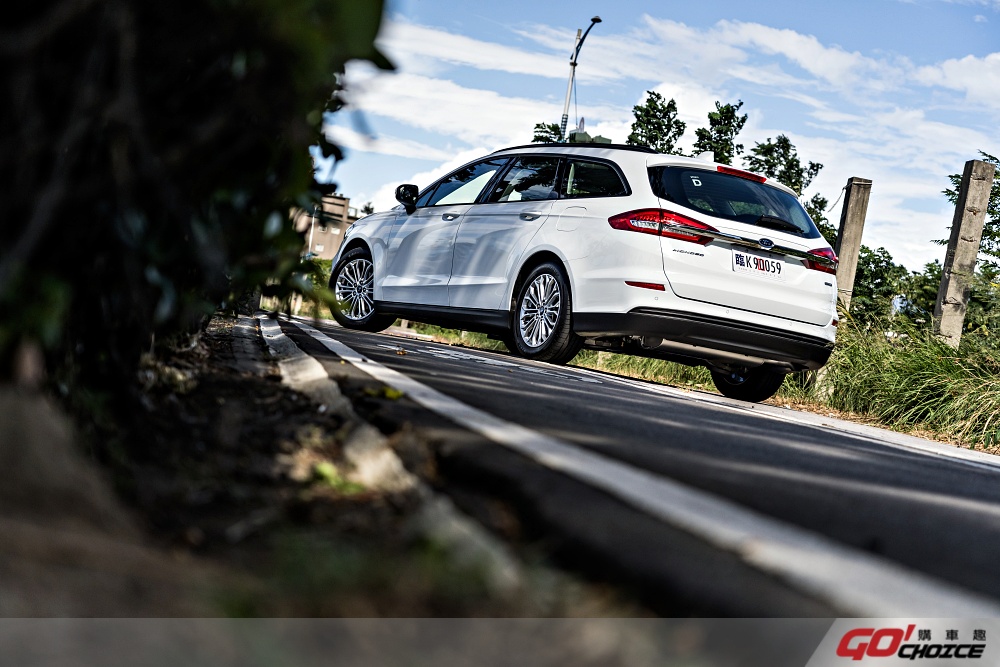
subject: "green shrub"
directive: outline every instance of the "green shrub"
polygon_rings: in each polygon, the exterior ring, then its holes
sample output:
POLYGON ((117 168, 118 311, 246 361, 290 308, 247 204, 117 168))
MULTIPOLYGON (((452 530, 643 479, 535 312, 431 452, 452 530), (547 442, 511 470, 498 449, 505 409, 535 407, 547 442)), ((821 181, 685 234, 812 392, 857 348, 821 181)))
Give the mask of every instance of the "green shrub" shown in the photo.
POLYGON ((941 342, 928 331, 908 324, 904 318, 873 323, 865 329, 848 319, 841 324, 837 347, 827 367, 829 395, 825 402, 835 408, 873 416, 890 427, 906 429, 923 428, 971 445, 993 446, 997 442, 1000 413, 1000 350, 987 332, 975 332, 964 335, 959 350, 954 350, 941 342))

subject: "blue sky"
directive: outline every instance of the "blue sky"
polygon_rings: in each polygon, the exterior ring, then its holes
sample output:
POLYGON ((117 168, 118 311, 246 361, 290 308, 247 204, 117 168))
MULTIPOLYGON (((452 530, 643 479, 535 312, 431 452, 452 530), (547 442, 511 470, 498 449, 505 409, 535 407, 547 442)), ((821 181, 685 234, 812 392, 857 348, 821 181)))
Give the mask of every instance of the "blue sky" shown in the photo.
MULTIPOLYGON (((631 110, 651 89, 675 100, 689 128, 680 146, 688 148, 715 102, 743 100, 749 119, 739 140, 747 146, 782 133, 790 136, 802 158, 826 165, 805 196, 820 192, 833 203, 850 175, 874 180, 864 240, 868 246, 888 248, 896 260, 913 269, 944 255, 943 248, 930 241, 946 237, 953 210, 940 193, 950 175, 983 150, 1000 156, 1000 0, 869 0, 865 2, 751 1, 643 2, 630 0, 570 2, 390 0, 378 44, 398 68, 389 75, 358 62, 347 69, 350 109, 328 117, 327 135, 345 148, 347 159, 339 164, 317 163, 318 177, 333 181, 358 207, 371 200, 378 211, 391 207, 394 186, 407 181, 423 186, 461 163, 502 147, 529 142, 535 122, 559 122, 576 28, 586 28, 594 14, 604 19, 591 32, 580 54, 575 105, 570 108, 570 128, 584 116, 587 130, 623 143, 632 120, 631 110)), ((826 215, 837 224, 840 204, 826 215)))

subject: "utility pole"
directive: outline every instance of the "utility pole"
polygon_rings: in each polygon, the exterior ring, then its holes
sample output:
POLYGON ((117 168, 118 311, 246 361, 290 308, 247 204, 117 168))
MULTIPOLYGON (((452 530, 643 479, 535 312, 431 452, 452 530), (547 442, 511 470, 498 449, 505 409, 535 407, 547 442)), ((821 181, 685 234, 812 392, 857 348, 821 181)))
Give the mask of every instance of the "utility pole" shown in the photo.
POLYGON ((314 231, 316 218, 316 206, 314 203, 311 217, 310 230, 307 252, 307 256, 312 254, 314 231))
POLYGON ((573 51, 570 60, 570 73, 565 100, 563 113, 560 126, 560 141, 566 141, 566 132, 568 120, 568 114, 578 57, 583 44, 591 29, 598 23, 603 22, 599 16, 594 16, 585 32, 578 29, 573 51))
POLYGON ((837 272, 838 297, 845 311, 849 310, 860 252, 863 229, 869 201, 872 181, 864 178, 850 177, 845 188, 844 200, 835 251, 839 261, 837 272))
POLYGON ((995 171, 994 164, 977 160, 969 160, 965 165, 952 224, 950 237, 934 313, 934 333, 953 349, 959 346, 970 293, 970 287, 981 242, 982 233, 995 171))

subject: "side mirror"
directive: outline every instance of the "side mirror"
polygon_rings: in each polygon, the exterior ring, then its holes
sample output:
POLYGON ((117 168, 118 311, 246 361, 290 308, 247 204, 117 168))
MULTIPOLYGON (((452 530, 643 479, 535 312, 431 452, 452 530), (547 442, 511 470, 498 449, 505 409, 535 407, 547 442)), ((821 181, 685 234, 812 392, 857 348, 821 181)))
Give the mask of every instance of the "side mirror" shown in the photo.
POLYGON ((412 184, 403 184, 398 186, 395 192, 395 197, 398 202, 403 204, 408 214, 413 213, 416 208, 416 201, 418 197, 419 191, 417 186, 412 184))

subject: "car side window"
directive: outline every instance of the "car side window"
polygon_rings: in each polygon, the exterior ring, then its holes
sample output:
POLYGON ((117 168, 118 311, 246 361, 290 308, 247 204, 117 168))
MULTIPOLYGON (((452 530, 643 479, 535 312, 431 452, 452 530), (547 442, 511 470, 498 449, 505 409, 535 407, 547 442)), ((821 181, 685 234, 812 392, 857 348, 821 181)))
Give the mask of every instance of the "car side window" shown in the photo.
POLYGON ((628 194, 628 190, 621 177, 613 167, 605 163, 577 160, 567 160, 561 186, 562 195, 568 198, 622 196, 628 194))
POLYGON ((422 196, 417 202, 417 206, 429 206, 453 204, 471 204, 475 202, 481 192, 495 175, 506 163, 506 158, 493 158, 463 167, 440 181, 437 187, 422 196))
POLYGON ((558 197, 556 182, 560 158, 525 156, 517 159, 495 187, 486 202, 500 202, 554 199, 558 197))

